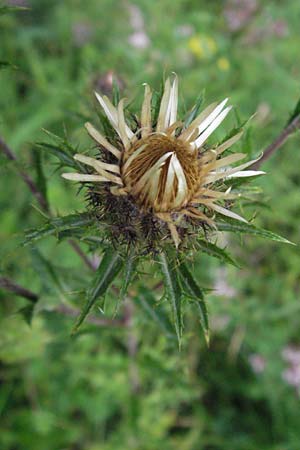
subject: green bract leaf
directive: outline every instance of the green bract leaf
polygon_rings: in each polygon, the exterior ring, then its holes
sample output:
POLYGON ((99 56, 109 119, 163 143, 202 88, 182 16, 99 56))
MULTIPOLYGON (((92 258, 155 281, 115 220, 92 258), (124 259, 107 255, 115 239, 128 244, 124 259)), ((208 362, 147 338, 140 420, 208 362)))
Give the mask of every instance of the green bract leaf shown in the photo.
POLYGON ((39 276, 43 286, 43 291, 47 290, 55 292, 56 296, 63 302, 68 302, 67 293, 69 289, 64 278, 60 275, 59 271, 55 268, 53 264, 49 262, 37 248, 31 249, 32 263, 34 269, 39 276))
POLYGON ((296 245, 284 238, 270 231, 256 227, 250 223, 246 223, 237 221, 227 218, 223 221, 217 222, 216 225, 219 231, 225 231, 239 233, 251 234, 266 238, 275 241, 294 245, 296 245))
POLYGON ((288 125, 298 116, 300 116, 300 99, 299 99, 296 105, 294 110, 289 119, 287 125, 288 125))
POLYGON ((209 255, 219 259, 220 260, 226 263, 232 264, 236 267, 238 267, 237 263, 233 260, 231 256, 223 249, 219 247, 215 244, 204 239, 197 239, 197 244, 201 250, 209 255))
POLYGON ((87 294, 86 302, 72 330, 72 334, 76 333, 79 328, 94 305, 98 298, 104 295, 111 284, 123 266, 123 262, 119 254, 112 249, 107 249, 104 254, 101 262, 98 268, 91 287, 88 291, 87 294))
POLYGON ((142 309, 146 312, 149 317, 157 323, 164 333, 175 338, 175 335, 171 324, 167 316, 164 311, 160 308, 150 290, 144 287, 139 287, 139 295, 135 299, 135 303, 141 306, 142 309))
POLYGON ((188 115, 184 122, 184 128, 187 128, 193 121, 198 115, 200 111, 200 109, 204 100, 204 90, 200 95, 196 101, 196 103, 188 115))
POLYGON ((56 157, 60 160, 62 166, 67 166, 73 168, 80 171, 80 172, 87 173, 86 167, 78 161, 72 157, 77 153, 78 153, 78 149, 73 147, 67 140, 56 135, 46 130, 44 130, 48 137, 54 142, 52 143, 44 142, 40 142, 36 143, 36 146, 43 150, 48 152, 56 157))
POLYGON ((39 192, 41 192, 42 196, 45 201, 47 209, 48 209, 47 185, 46 179, 43 168, 42 159, 42 154, 35 149, 33 152, 33 161, 35 166, 37 177, 36 183, 38 188, 39 192))
POLYGON ((209 329, 208 314, 203 292, 196 281, 191 273, 188 269, 185 263, 181 262, 178 268, 179 272, 180 272, 181 278, 188 292, 196 302, 199 310, 200 318, 200 322, 203 329, 204 334, 207 344, 209 344, 209 329))
MULTIPOLYGON (((61 233, 71 230, 75 230, 84 226, 85 227, 94 223, 94 218, 88 213, 82 213, 78 214, 74 214, 62 217, 59 217, 51 219, 42 227, 36 230, 30 231, 26 233, 25 238, 24 245, 32 244, 31 243, 47 236, 55 235, 59 237, 61 233)), ((70 237, 69 233, 66 237, 70 237)))
POLYGON ((182 296, 181 287, 178 279, 176 266, 176 262, 175 258, 168 253, 164 252, 160 254, 160 259, 162 271, 164 277, 165 285, 166 292, 171 305, 175 327, 176 332, 180 346, 180 342, 182 334, 182 315, 181 304, 182 296))
POLYGON ((128 288, 132 280, 132 279, 136 272, 136 268, 138 260, 135 253, 134 246, 131 246, 131 247, 125 261, 125 267, 123 277, 123 281, 120 293, 120 298, 122 301, 127 293, 128 288))
POLYGON ((32 322, 34 310, 34 304, 31 304, 27 305, 18 310, 18 313, 21 314, 26 323, 30 326, 32 322))

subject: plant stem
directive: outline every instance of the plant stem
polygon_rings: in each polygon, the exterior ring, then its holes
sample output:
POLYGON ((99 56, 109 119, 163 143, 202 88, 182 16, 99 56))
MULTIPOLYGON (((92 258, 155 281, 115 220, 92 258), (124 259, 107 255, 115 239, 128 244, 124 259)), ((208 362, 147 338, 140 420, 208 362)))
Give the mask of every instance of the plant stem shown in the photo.
POLYGON ((38 300, 38 295, 27 289, 17 284, 8 278, 6 277, 0 277, 0 288, 13 293, 17 295, 25 298, 29 300, 35 304, 38 300))
POLYGON ((291 134, 295 131, 300 128, 300 114, 294 118, 290 124, 286 126, 276 139, 264 150, 262 158, 251 166, 251 169, 258 169, 265 161, 271 157, 273 153, 279 149, 286 141, 291 134))

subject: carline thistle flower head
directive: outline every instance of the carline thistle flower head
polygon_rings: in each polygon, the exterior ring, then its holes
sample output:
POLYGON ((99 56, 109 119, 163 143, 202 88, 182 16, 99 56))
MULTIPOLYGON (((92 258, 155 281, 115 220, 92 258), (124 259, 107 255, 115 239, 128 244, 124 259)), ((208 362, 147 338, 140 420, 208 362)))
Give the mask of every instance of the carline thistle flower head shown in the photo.
MULTIPOLYGON (((158 111, 157 117, 153 119, 152 92, 149 86, 145 83, 145 92, 140 117, 135 117, 135 127, 129 125, 124 113, 124 98, 115 107, 107 97, 94 93, 115 133, 114 139, 102 134, 90 123, 86 123, 87 132, 102 150, 102 158, 98 159, 81 154, 75 154, 74 158, 91 169, 89 173, 65 173, 61 176, 67 179, 89 184, 91 194, 98 196, 97 201, 101 203, 106 195, 106 210, 112 204, 121 211, 126 197, 128 227, 132 226, 132 216, 139 216, 138 225, 148 223, 157 230, 161 240, 170 236, 177 247, 190 231, 189 225, 201 229, 205 226, 216 228, 214 217, 218 214, 242 221, 246 220, 225 206, 240 195, 231 191, 229 180, 240 177, 250 177, 264 173, 260 171, 244 170, 258 160, 252 160, 237 166, 231 166, 246 157, 244 153, 238 153, 222 156, 241 136, 243 132, 239 132, 217 146, 208 149, 206 142, 216 128, 220 125, 231 110, 231 106, 226 106, 228 98, 218 104, 214 103, 206 108, 187 125, 177 119, 178 93, 178 80, 175 74, 173 79, 166 80, 158 111), (163 228, 167 234, 159 233, 163 228)), ((146 228, 143 237, 146 241, 150 233, 146 228)))

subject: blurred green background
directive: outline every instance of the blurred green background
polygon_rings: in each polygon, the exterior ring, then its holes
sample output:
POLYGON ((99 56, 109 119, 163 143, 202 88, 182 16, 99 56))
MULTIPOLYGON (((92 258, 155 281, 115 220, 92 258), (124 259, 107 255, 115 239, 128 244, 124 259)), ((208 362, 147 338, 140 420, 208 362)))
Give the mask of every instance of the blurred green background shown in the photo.
MULTIPOLYGON (((69 338, 73 319, 59 312, 59 308, 71 300, 79 305, 82 300, 80 292, 92 275, 67 243, 58 244, 54 238, 45 239, 35 251, 20 245, 25 230, 42 223, 42 216, 33 197, 18 174, 17 165, 0 154, 1 259, 0 274, 41 295, 30 327, 19 312, 29 302, 0 290, 0 450, 172 450, 300 450, 300 313, 299 290, 300 261, 298 248, 252 237, 243 238, 243 243, 229 236, 223 238, 242 268, 227 267, 201 254, 194 268, 200 284, 214 289, 207 296, 212 328, 211 346, 207 349, 193 313, 187 314, 182 351, 157 317, 157 322, 145 311, 145 301, 127 306, 127 327, 119 320, 113 326, 85 325, 81 334, 74 339, 69 338)), ((163 73, 178 72, 181 101, 188 108, 205 87, 207 102, 229 97, 243 120, 256 112, 249 134, 248 145, 253 153, 263 150, 283 128, 299 96, 300 78, 300 0, 275 1, 243 0, 151 0, 124 1, 110 0, 11 0, 5 4, 30 7, 0 16, 0 60, 16 67, 2 66, 0 72, 0 135, 18 157, 18 164, 39 183, 42 164, 47 182, 47 194, 53 214, 63 215, 84 210, 84 194, 75 195, 77 188, 59 178, 54 158, 38 152, 34 143, 45 139, 42 127, 68 138, 82 150, 87 142, 82 123, 95 114, 93 89, 109 93, 113 73, 123 93, 139 105, 143 90, 141 84, 146 81, 158 88, 163 73)), ((267 175, 257 181, 264 191, 263 203, 255 222, 299 244, 300 197, 299 192, 300 142, 298 133, 264 165, 267 175)))

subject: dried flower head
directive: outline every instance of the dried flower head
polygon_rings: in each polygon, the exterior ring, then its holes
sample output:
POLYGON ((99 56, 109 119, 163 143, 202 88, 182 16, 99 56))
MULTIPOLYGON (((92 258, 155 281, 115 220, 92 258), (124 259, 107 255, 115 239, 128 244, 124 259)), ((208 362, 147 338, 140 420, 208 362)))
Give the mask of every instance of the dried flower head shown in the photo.
POLYGON ((194 114, 193 119, 182 122, 177 118, 178 92, 178 80, 176 74, 173 79, 167 78, 156 116, 153 105, 153 95, 149 86, 145 84, 145 93, 140 116, 130 121, 125 118, 123 98, 115 107, 107 97, 95 94, 114 133, 108 136, 101 133, 89 123, 85 124, 88 133, 101 148, 101 160, 81 154, 76 154, 73 158, 91 169, 86 173, 65 173, 61 176, 67 179, 89 184, 89 197, 93 204, 99 206, 102 215, 109 213, 114 216, 111 225, 117 229, 118 238, 122 236, 154 241, 154 236, 160 241, 171 236, 176 246, 193 230, 208 226, 216 229, 214 217, 218 214, 242 221, 246 220, 231 210, 226 206, 240 194, 231 191, 229 180, 239 177, 251 177, 265 172, 245 169, 257 160, 253 160, 237 166, 232 165, 246 157, 244 153, 236 153, 223 156, 224 152, 241 138, 242 132, 238 132, 217 146, 211 148, 206 145, 208 139, 214 131, 223 121, 232 108, 227 105, 227 99, 218 104, 211 104, 198 115, 194 114))

